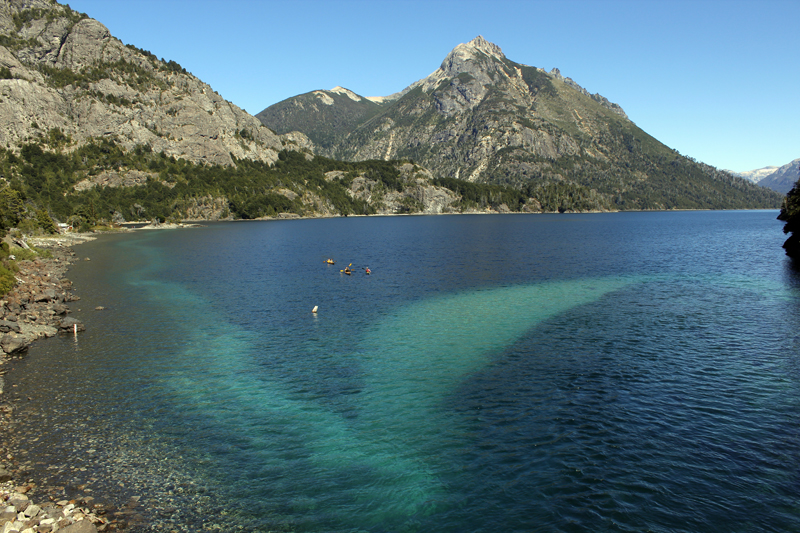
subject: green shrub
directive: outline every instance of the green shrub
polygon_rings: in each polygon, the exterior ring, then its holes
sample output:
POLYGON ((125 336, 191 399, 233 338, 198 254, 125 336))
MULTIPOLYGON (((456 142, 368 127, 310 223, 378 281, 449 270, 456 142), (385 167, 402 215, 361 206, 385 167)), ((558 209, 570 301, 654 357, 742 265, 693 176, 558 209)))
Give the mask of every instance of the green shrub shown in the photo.
POLYGON ((13 248, 11 251, 17 261, 30 260, 36 259, 39 255, 36 249, 32 248, 31 249, 19 248, 13 248))
POLYGON ((0 295, 5 295, 16 286, 16 280, 13 272, 7 268, 3 265, 0 265, 0 295))
POLYGON ((54 222, 45 209, 40 209, 36 211, 37 221, 39 225, 45 233, 51 234, 57 234, 58 230, 54 222))

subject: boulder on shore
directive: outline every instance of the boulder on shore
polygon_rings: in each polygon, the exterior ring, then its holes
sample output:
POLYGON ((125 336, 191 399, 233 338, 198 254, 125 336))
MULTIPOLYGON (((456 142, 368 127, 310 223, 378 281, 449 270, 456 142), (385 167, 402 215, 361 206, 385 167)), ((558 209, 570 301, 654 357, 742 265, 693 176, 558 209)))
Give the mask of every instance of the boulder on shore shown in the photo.
POLYGON ((17 333, 21 332, 19 324, 15 321, 4 320, 0 320, 0 332, 5 333, 12 331, 17 333))
POLYGON ((76 319, 72 317, 66 317, 59 322, 59 329, 61 332, 80 331, 85 331, 85 326, 81 322, 76 319))
POLYGON ((5 334, 0 340, 0 349, 2 349, 4 353, 11 354, 21 352, 27 349, 29 345, 28 340, 24 337, 11 334, 5 334))

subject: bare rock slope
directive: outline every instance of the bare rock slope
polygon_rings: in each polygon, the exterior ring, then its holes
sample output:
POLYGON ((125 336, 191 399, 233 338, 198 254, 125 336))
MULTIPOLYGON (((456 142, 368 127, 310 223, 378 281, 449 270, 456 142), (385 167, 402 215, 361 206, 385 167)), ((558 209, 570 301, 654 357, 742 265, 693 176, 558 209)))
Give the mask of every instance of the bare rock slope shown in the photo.
POLYGON ((282 149, 309 148, 310 144, 304 136, 295 134, 290 138, 278 136, 248 113, 223 98, 209 86, 186 71, 173 61, 166 62, 146 51, 122 43, 101 23, 60 4, 46 0, 4 0, 0 5, 0 70, 6 74, 0 83, 0 144, 13 148, 56 128, 80 144, 88 139, 112 136, 127 149, 149 144, 153 151, 192 161, 228 165, 233 157, 273 163, 282 149))

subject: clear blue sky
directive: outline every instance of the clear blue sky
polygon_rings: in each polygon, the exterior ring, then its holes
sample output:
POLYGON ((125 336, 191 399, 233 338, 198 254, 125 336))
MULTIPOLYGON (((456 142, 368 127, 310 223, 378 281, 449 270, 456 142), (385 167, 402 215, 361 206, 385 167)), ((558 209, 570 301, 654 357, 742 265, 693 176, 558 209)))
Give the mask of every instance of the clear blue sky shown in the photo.
POLYGON ((313 90, 343 86, 363 96, 386 96, 433 72, 452 48, 479 35, 500 46, 509 60, 549 70, 555 67, 591 92, 599 93, 621 106, 638 126, 672 148, 715 167, 740 171, 785 164, 800 156, 800 0, 695 0, 691 1, 623 0, 490 0, 370 0, 71 0, 70 6, 105 24, 114 36, 167 60, 175 60, 235 104, 254 114, 283 99, 313 90))

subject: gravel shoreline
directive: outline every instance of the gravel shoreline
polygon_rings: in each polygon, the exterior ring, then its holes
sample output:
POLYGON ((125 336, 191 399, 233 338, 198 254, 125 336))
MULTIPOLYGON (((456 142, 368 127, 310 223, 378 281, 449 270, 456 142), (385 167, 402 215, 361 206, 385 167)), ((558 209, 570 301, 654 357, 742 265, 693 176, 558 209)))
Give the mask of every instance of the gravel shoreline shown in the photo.
MULTIPOLYGON (((15 402, 23 400, 12 396, 4 378, 14 360, 24 357, 30 344, 36 340, 62 334, 74 335, 84 330, 83 324, 69 316, 71 303, 80 299, 71 293, 72 284, 65 276, 69 266, 77 260, 77 255, 72 246, 95 238, 90 235, 71 235, 44 239, 30 239, 28 243, 51 253, 51 257, 18 261, 17 286, 0 299, 0 435, 4 436, 0 441, 0 533, 48 533, 58 531, 65 533, 90 533, 123 529, 135 513, 137 501, 130 502, 121 510, 105 503, 90 495, 67 499, 53 487, 42 487, 33 479, 27 465, 19 460, 10 448, 8 438, 13 433, 15 402)), ((82 486, 87 494, 92 490, 82 486)))
POLYGON ((52 238, 28 239, 27 244, 50 251, 52 257, 18 262, 17 286, 0 300, 0 533, 90 533, 116 531, 186 533, 200 531, 262 530, 258 525, 244 525, 236 510, 222 507, 214 497, 215 490, 192 471, 198 458, 185 459, 152 441, 142 442, 142 436, 124 431, 111 446, 97 433, 82 427, 69 439, 61 443, 46 442, 52 421, 29 409, 31 401, 10 378, 14 364, 27 357, 27 347, 36 340, 59 335, 80 336, 85 326, 70 316, 70 305, 77 311, 80 298, 71 293, 72 283, 65 276, 71 265, 86 258, 78 255, 73 246, 96 238, 91 234, 68 234, 52 238), (53 463, 42 452, 56 459, 53 463))

